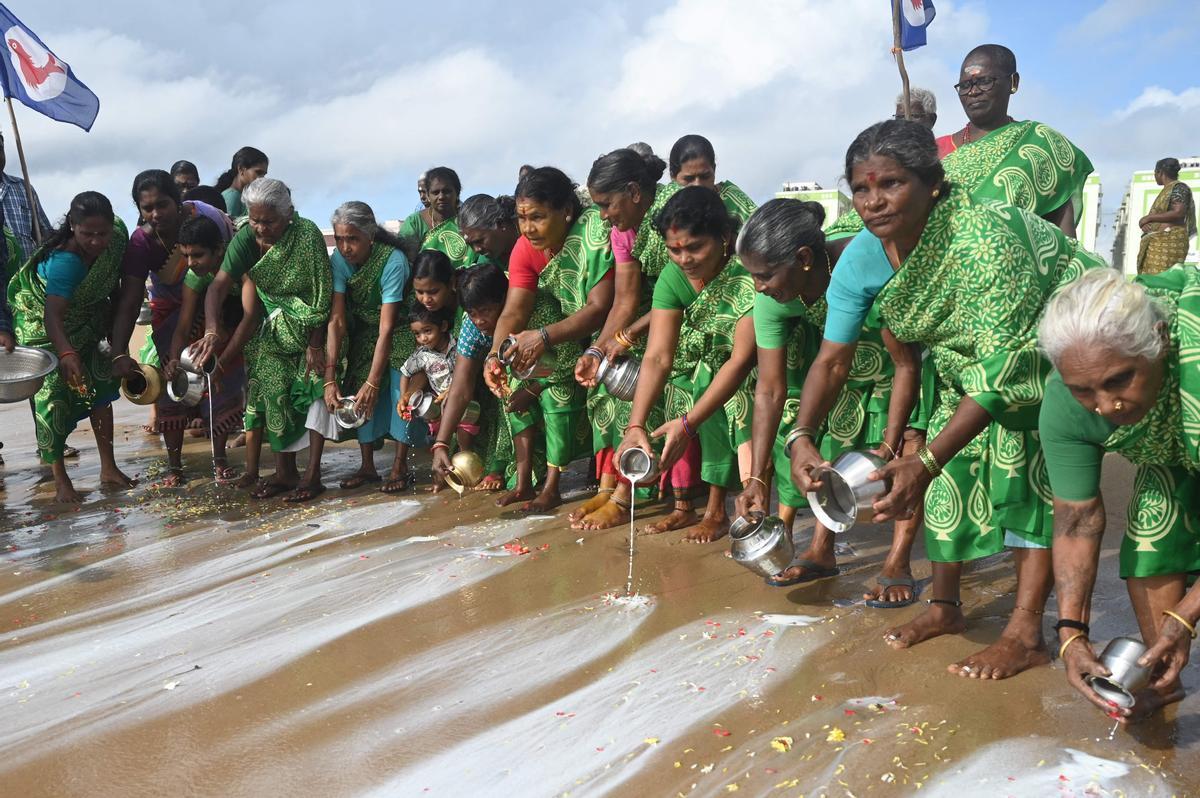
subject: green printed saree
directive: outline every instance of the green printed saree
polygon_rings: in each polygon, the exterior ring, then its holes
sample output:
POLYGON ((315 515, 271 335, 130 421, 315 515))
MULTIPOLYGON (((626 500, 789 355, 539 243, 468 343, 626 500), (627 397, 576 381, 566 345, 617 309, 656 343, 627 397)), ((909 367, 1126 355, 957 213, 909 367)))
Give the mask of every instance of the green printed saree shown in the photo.
POLYGON ((456 268, 465 268, 474 264, 477 259, 477 255, 472 247, 468 245, 463 237, 455 219, 447 219, 426 233, 422 241, 421 250, 431 249, 440 251, 446 254, 456 268))
POLYGON ((946 426, 963 396, 969 396, 989 413, 994 421, 950 461, 928 489, 925 499, 927 551, 932 561, 974 560, 1002 550, 1005 529, 1035 544, 1048 545, 1051 537, 1051 497, 1037 431, 1038 415, 1049 365, 1036 348, 1036 325, 1051 294, 1090 268, 1104 267, 1103 260, 1083 250, 1057 228, 1025 209, 974 200, 963 188, 953 188, 932 210, 918 245, 879 294, 876 303, 882 323, 902 341, 927 345, 937 373, 938 399, 928 432, 932 439, 946 426))
POLYGON ((722 181, 715 187, 728 212, 741 223, 744 224, 757 208, 757 204, 739 187, 731 181, 722 181))
POLYGON ((273 451, 283 451, 304 433, 308 409, 323 393, 320 375, 306 374, 306 352, 311 331, 326 324, 331 307, 332 272, 323 235, 314 223, 295 214, 283 235, 250 269, 248 274, 265 309, 265 317, 261 326, 246 348, 248 374, 245 428, 251 430, 265 427, 267 438, 273 451))
MULTIPOLYGON (((98 343, 109 335, 114 311, 110 299, 119 284, 121 264, 129 237, 125 224, 118 218, 114 218, 112 237, 106 249, 95 261, 71 298, 63 319, 64 330, 71 345, 79 357, 86 381, 86 390, 81 394, 69 386, 57 369, 49 374, 32 401, 38 452, 44 462, 51 463, 61 460, 67 437, 81 419, 114 400, 118 392, 118 381, 112 377, 111 360, 99 354, 98 343)), ((38 263, 31 257, 17 271, 8 287, 8 299, 12 310, 17 341, 22 345, 58 353, 48 334, 45 323, 46 287, 37 270, 38 263)))

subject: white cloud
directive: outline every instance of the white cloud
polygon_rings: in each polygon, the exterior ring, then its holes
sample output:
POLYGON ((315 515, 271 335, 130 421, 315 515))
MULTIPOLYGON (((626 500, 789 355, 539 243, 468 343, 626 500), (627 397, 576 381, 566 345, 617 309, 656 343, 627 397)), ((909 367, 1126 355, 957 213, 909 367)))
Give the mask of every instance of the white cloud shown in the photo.
POLYGON ((1168 0, 1106 0, 1101 5, 1083 17, 1073 31, 1074 35, 1089 40, 1102 40, 1122 32, 1138 19, 1156 12, 1167 5, 1168 0))
POLYGON ((1184 112, 1200 109, 1200 87, 1192 87, 1177 93, 1158 86, 1149 86, 1127 106, 1116 113, 1114 118, 1125 119, 1139 112, 1151 109, 1160 109, 1184 112))

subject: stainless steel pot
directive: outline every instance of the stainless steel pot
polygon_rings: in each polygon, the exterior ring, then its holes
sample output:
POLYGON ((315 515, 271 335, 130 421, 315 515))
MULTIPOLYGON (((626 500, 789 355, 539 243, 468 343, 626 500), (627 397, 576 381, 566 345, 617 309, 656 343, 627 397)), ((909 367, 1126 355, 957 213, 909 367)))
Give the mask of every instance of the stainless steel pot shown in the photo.
POLYGON ((842 454, 829 467, 817 469, 812 476, 823 483, 820 490, 807 492, 807 497, 814 514, 821 523, 835 533, 846 532, 859 522, 868 522, 874 515, 873 502, 888 489, 884 481, 868 481, 866 476, 885 465, 885 460, 869 451, 850 451, 842 454))
POLYGON ((655 459, 652 453, 640 447, 631 447, 623 452, 618 461, 617 467, 620 474, 635 485, 652 482, 658 477, 658 472, 655 459))
POLYGON ((441 418, 442 404, 436 401, 436 395, 429 391, 422 391, 411 395, 409 399, 409 410, 412 418, 420 418, 426 421, 437 421, 441 418))
POLYGON ((541 379, 551 376, 554 372, 556 361, 553 355, 548 352, 544 352, 535 363, 523 372, 518 372, 511 367, 517 353, 515 348, 516 342, 515 336, 510 336, 502 342, 497 351, 497 356, 502 365, 506 366, 519 379, 525 380, 530 379, 541 379))
POLYGON ((185 370, 194 374, 212 374, 216 366, 216 358, 211 356, 202 364, 197 363, 192 354, 192 347, 194 344, 184 348, 180 356, 180 366, 185 370))
POLYGON ((167 384, 167 394, 171 400, 189 407, 199 404, 204 395, 206 387, 204 376, 180 369, 167 384))
POLYGON ((355 397, 339 397, 333 419, 340 428, 349 430, 361 427, 366 421, 366 416, 357 409, 355 397))
POLYGON ((632 401, 635 393, 637 380, 640 374, 640 361, 631 357, 619 357, 610 362, 607 358, 603 359, 597 371, 596 380, 604 385, 610 395, 623 401, 632 401))
POLYGON ((30 347, 18 346, 10 353, 0 347, 0 403, 13 403, 26 400, 35 395, 42 386, 45 378, 58 367, 58 360, 55 354, 45 350, 30 347))
POLYGON ((783 571, 791 564, 794 554, 794 543, 782 520, 777 517, 756 513, 749 517, 740 517, 734 520, 730 527, 731 551, 732 558, 748 569, 765 577, 772 577, 783 571))
POLYGON ((1150 682, 1150 668, 1138 665, 1137 661, 1147 650, 1145 644, 1135 638, 1127 637, 1116 637, 1108 643, 1099 658, 1102 663, 1110 672, 1110 676, 1087 675, 1086 680, 1097 694, 1119 706, 1126 708, 1134 706, 1136 702, 1135 693, 1145 687, 1150 682))

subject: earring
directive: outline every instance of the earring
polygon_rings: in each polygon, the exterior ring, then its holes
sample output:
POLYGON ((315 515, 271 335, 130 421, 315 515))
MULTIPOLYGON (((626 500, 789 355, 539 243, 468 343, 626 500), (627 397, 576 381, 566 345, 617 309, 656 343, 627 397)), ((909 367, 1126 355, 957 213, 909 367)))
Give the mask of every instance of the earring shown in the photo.
POLYGON ((940 197, 940 192, 941 194, 940 188, 939 188, 932 190, 932 197, 936 199, 936 198, 940 197))
POLYGON ((573 221, 573 217, 571 215, 567 215, 565 220, 569 223, 573 221))

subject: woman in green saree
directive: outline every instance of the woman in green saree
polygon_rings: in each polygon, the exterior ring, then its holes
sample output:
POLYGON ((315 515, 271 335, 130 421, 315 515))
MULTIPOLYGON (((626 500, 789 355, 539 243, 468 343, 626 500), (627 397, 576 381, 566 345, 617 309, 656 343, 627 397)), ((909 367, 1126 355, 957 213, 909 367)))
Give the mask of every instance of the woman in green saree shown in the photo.
POLYGON ((1053 553, 1061 652, 1069 682, 1094 704, 1124 723, 1184 697, 1180 674, 1187 663, 1200 619, 1200 584, 1188 588, 1189 575, 1200 571, 1200 400, 1200 375, 1194 365, 1200 358, 1200 273, 1189 266, 1129 281, 1110 268, 1090 272, 1052 298, 1039 327, 1039 343, 1056 369, 1046 385, 1039 423, 1054 504, 1055 535, 1053 553), (1147 652, 1139 662, 1152 670, 1152 680, 1131 708, 1117 707, 1096 693, 1086 675, 1108 675, 1088 640, 1091 602, 1107 515, 1099 487, 1104 453, 1118 452, 1137 467, 1118 563, 1147 652))
POLYGON ((269 159, 265 153, 251 146, 245 146, 236 151, 231 160, 231 167, 218 177, 215 187, 225 201, 225 210, 232 219, 239 220, 245 217, 248 211, 241 194, 248 185, 258 179, 267 175, 269 166, 269 159))
POLYGON ((665 474, 697 442, 700 450, 700 479, 709 485, 709 499, 703 519, 684 538, 692 542, 709 542, 724 537, 730 524, 725 507, 726 489, 739 484, 733 417, 744 413, 752 400, 748 377, 754 365, 755 345, 751 310, 754 299, 754 283, 733 252, 737 223, 712 189, 695 186, 679 189, 654 220, 663 238, 672 262, 661 274, 654 290, 649 337, 625 434, 616 454, 617 461, 625 450, 636 446, 651 452, 651 438, 663 438, 657 467, 665 474), (651 429, 646 426, 661 396, 669 421, 651 429))
POLYGON ((669 160, 670 178, 681 186, 700 185, 716 190, 731 215, 744 224, 758 207, 736 184, 727 180, 716 182, 716 158, 713 146, 707 138, 696 134, 688 134, 677 140, 670 151, 669 160))
MULTIPOLYGON (((1040 617, 1050 588, 1050 508, 1036 420, 1049 366, 1035 348, 1035 327, 1049 296, 1087 270, 1105 265, 1058 229, 1025 209, 974 200, 963 187, 946 182, 932 134, 918 123, 892 119, 869 128, 857 137, 846 155, 846 173, 856 208, 868 226, 850 246, 872 246, 874 253, 855 274, 835 272, 827 292, 829 304, 824 340, 805 380, 797 419, 798 429, 818 427, 841 390, 855 354, 857 335, 873 305, 882 323, 899 341, 928 347, 936 370, 938 401, 930 421, 928 445, 888 463, 876 476, 892 481, 890 491, 875 504, 877 522, 907 516, 924 499, 927 552, 933 563, 932 597, 927 611, 911 622, 887 631, 885 639, 899 649, 939 635, 965 630, 959 590, 963 563, 1013 548, 1018 580, 1015 610, 999 642, 949 667, 954 673, 975 678, 1001 679, 1048 660, 1040 617)), ((800 435, 792 448, 792 474, 798 490, 813 489, 812 469, 825 461, 810 435, 800 435)))
POLYGON ((484 364, 484 379, 492 393, 506 402, 506 416, 512 433, 518 468, 516 487, 496 501, 500 506, 524 500, 523 510, 543 511, 561 504, 558 486, 562 468, 589 449, 590 431, 583 421, 586 397, 573 372, 581 353, 580 339, 589 338, 601 328, 613 302, 612 256, 608 240, 608 229, 596 208, 583 209, 568 176, 551 166, 534 169, 518 185, 515 197, 522 245, 549 257, 540 271, 533 261, 519 269, 513 262, 504 309, 495 327, 493 346, 484 364), (548 354, 553 361, 553 372, 544 378, 507 380, 498 362, 498 348, 510 335, 515 338, 512 373, 522 373, 548 354), (534 497, 532 470, 535 430, 544 437, 547 468, 542 490, 534 497))
MULTIPOLYGON (((663 238, 653 223, 657 214, 680 188, 675 183, 659 184, 667 164, 651 152, 643 154, 629 147, 607 153, 593 163, 587 182, 589 194, 602 219, 610 225, 609 239, 615 264, 615 291, 612 309, 593 347, 587 350, 576 365, 575 375, 580 384, 591 390, 587 406, 593 427, 593 445, 600 484, 598 493, 568 516, 573 528, 602 529, 621 523, 630 505, 631 486, 617 475, 613 451, 624 436, 632 405, 610 395, 595 379, 602 358, 628 356, 640 359, 645 353, 645 336, 649 328, 651 299, 657 279, 670 262, 663 238)), ((654 407, 653 426, 662 423, 661 405, 654 407)), ((681 496, 680 501, 690 512, 690 496, 681 496)))
POLYGON ((1196 208, 1191 187, 1179 179, 1180 163, 1176 158, 1164 158, 1155 165, 1155 182, 1163 187, 1146 215, 1138 221, 1143 234, 1139 248, 1137 264, 1139 274, 1157 274, 1185 260, 1189 250, 1190 240, 1197 232, 1196 208))
POLYGON ((52 469, 58 502, 80 503, 82 499, 66 472, 63 456, 67 436, 84 416, 90 419, 99 452, 101 484, 129 488, 135 483, 117 467, 113 450, 113 414, 111 404, 118 394, 110 360, 99 352, 98 343, 110 334, 114 314, 110 300, 120 281, 120 267, 129 236, 122 221, 114 215, 110 201, 100 193, 88 191, 75 196, 64 221, 19 269, 7 289, 18 344, 50 351, 59 359, 59 368, 47 376, 31 402, 34 416, 38 454, 52 469))
POLYGON ((393 373, 414 352, 415 342, 403 311, 412 304, 412 297, 408 251, 415 249, 377 224, 373 211, 366 203, 350 200, 337 208, 331 218, 336 248, 331 257, 333 296, 325 348, 324 402, 333 413, 341 396, 354 397, 357 410, 365 416, 367 422, 355 430, 362 463, 357 471, 339 484, 345 490, 381 481, 374 463, 374 450, 391 431, 392 422, 403 423, 390 399, 393 373), (346 367, 339 382, 335 371, 344 354, 346 367))
POLYGON ((448 167, 441 166, 428 170, 425 174, 428 207, 409 216, 402 225, 399 234, 401 238, 412 238, 420 242, 420 249, 435 249, 446 254, 457 268, 463 268, 475 262, 476 254, 464 239, 457 222, 462 187, 458 174, 448 167))
MULTIPOLYGON (((236 234, 228 246, 222 266, 205 295, 205 335, 193 348, 193 357, 202 364, 213 354, 220 335, 218 320, 223 301, 239 278, 256 292, 263 309, 261 326, 245 347, 248 380, 245 425, 247 436, 246 472, 235 484, 244 488, 255 487, 252 496, 263 499, 292 489, 288 501, 308 501, 325 490, 320 480, 320 461, 325 437, 337 435, 324 404, 321 375, 325 374, 325 330, 332 303, 332 273, 323 234, 316 225, 295 212, 287 185, 273 178, 259 178, 243 192, 250 223, 236 234), (268 480, 259 484, 259 455, 264 434, 276 456, 276 473, 268 480), (296 469, 296 452, 308 445, 310 449, 308 469, 302 479, 296 469)), ((237 356, 232 339, 222 353, 222 359, 237 356)))

